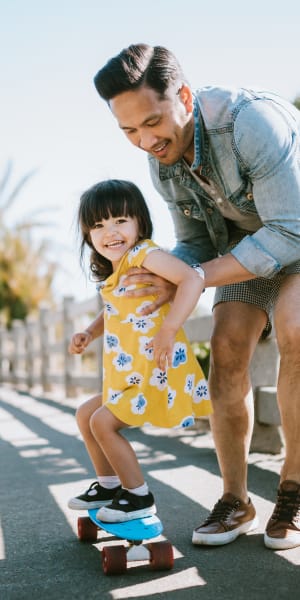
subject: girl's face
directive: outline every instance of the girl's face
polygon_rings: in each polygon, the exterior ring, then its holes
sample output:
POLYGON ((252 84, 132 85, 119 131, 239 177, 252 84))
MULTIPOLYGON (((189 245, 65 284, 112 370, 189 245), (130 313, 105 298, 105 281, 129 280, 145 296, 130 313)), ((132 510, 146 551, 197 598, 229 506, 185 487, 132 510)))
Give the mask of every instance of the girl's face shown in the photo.
POLYGON ((95 250, 111 262, 114 271, 125 253, 135 245, 139 238, 138 223, 136 218, 128 216, 111 217, 95 223, 93 228, 90 231, 90 237, 95 250))

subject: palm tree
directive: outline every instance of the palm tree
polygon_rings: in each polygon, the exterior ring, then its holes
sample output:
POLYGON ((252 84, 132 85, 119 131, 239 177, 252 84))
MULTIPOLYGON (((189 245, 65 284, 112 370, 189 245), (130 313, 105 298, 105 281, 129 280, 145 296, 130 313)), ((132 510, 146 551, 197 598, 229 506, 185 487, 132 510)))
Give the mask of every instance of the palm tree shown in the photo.
POLYGON ((10 326, 13 319, 24 319, 28 313, 34 312, 43 300, 52 301, 51 285, 58 265, 47 258, 49 243, 45 241, 34 245, 31 236, 32 230, 42 224, 35 220, 24 219, 12 227, 8 225, 6 217, 12 206, 17 200, 24 187, 36 171, 31 171, 25 174, 10 191, 8 190, 12 174, 13 162, 9 161, 0 182, 0 315, 5 323, 10 326))

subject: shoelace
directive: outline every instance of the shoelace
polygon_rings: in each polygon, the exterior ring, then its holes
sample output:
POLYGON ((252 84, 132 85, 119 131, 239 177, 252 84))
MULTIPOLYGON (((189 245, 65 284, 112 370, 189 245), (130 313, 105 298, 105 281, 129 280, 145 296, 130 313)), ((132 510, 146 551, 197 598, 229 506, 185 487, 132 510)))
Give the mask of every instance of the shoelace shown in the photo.
POLYGON ((127 504, 131 505, 137 509, 143 508, 143 501, 144 497, 133 494, 122 488, 121 487, 115 495, 110 506, 113 508, 119 508, 127 504))
POLYGON ((296 491, 283 491, 279 490, 278 495, 277 501, 275 507, 272 518, 277 520, 291 523, 295 520, 300 520, 300 494, 296 491))
POLYGON ((214 522, 226 522, 232 513, 236 511, 239 505, 239 501, 232 503, 225 502, 221 500, 219 500, 214 507, 212 511, 205 521, 203 525, 207 525, 214 522))
POLYGON ((94 481, 89 487, 87 491, 88 492, 95 489, 95 488, 99 487, 99 485, 98 481, 94 481))

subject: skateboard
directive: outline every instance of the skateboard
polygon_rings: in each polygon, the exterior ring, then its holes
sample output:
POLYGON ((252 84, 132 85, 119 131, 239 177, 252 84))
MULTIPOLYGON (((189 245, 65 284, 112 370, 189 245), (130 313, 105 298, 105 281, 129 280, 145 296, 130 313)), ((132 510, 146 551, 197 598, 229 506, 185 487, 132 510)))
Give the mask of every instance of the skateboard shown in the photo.
POLYGON ((167 541, 161 541, 153 542, 152 539, 157 537, 163 532, 163 525, 159 518, 155 515, 120 523, 110 523, 101 521, 96 518, 97 509, 90 509, 87 516, 78 518, 77 524, 78 530, 78 537, 81 541, 95 543, 98 541, 98 531, 102 530, 110 534, 116 539, 126 541, 128 545, 104 545, 102 549, 102 566, 103 570, 106 575, 125 573, 129 562, 134 561, 148 561, 152 570, 168 570, 172 569, 174 563, 173 550, 171 543, 167 541), (148 543, 144 543, 145 540, 150 540, 148 543))

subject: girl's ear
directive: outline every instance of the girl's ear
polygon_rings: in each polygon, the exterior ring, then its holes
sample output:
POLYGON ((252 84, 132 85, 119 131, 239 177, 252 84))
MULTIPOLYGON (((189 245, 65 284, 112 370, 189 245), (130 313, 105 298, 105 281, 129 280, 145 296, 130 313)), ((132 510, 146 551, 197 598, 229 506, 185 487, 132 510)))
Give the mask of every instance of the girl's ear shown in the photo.
POLYGON ((186 84, 183 84, 179 91, 179 96, 186 109, 187 113, 192 113, 193 109, 193 100, 192 91, 190 87, 186 84))

